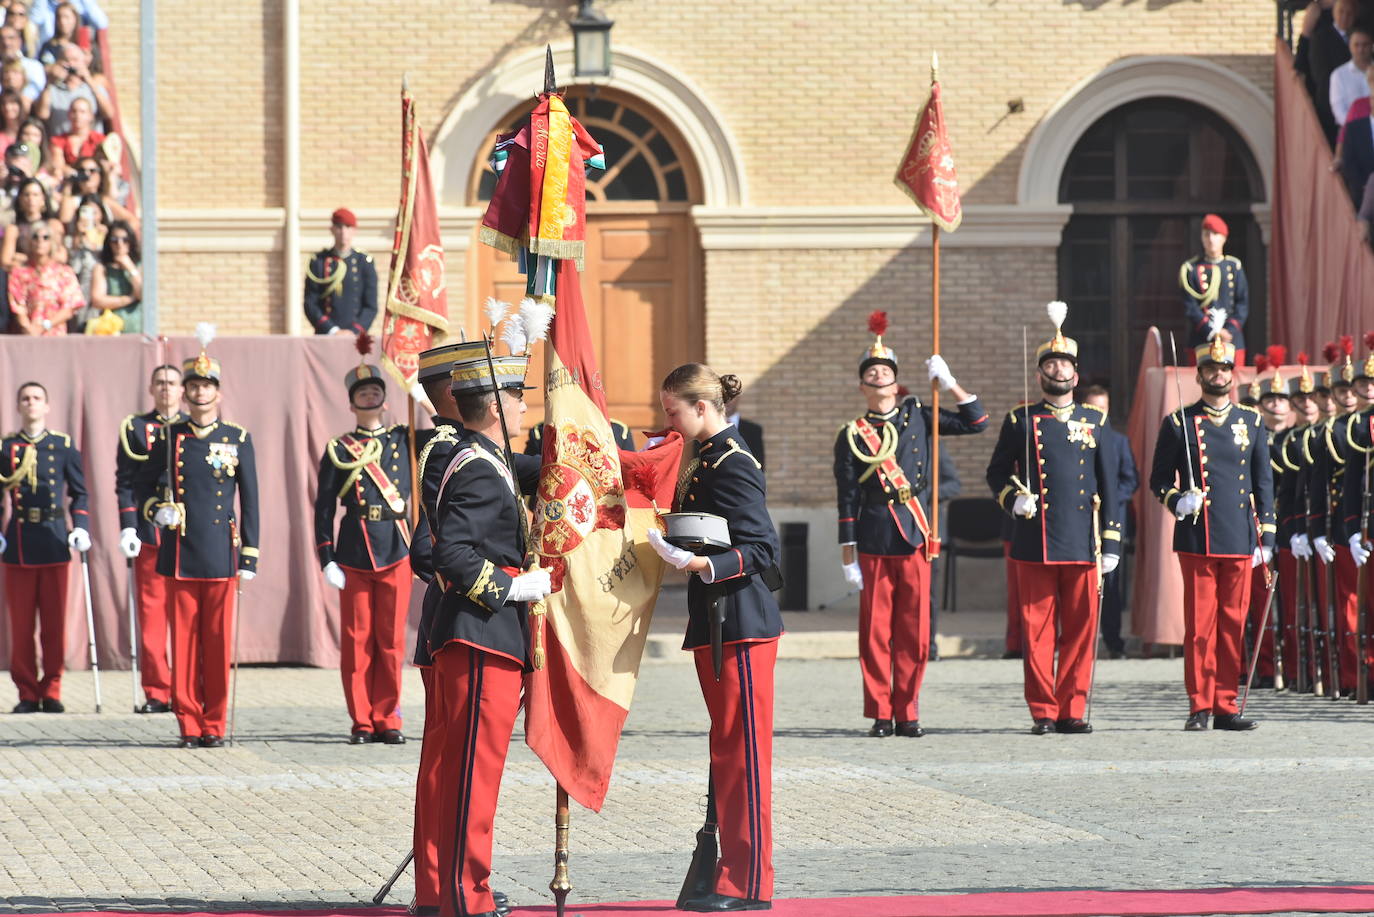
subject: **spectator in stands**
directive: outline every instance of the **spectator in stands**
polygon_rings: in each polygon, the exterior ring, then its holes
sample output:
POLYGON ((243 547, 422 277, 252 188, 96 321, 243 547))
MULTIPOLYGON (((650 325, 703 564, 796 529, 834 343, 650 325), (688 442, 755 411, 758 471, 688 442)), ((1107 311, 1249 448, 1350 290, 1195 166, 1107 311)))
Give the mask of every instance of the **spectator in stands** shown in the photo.
POLYGON ((123 321, 122 334, 141 333, 141 303, 142 281, 139 262, 140 256, 137 238, 128 223, 117 220, 111 225, 106 237, 100 260, 95 266, 92 278, 92 304, 99 310, 111 310, 123 321))
POLYGON ((0 58, 6 62, 18 61, 23 68, 26 79, 24 94, 31 99, 37 99, 44 89, 47 82, 43 67, 39 62, 23 55, 22 37, 19 31, 12 26, 6 25, 0 28, 0 58))
MULTIPOLYGON (((1336 153, 1335 164, 1342 172, 1352 201, 1359 208, 1364 195, 1365 186, 1374 168, 1374 133, 1371 129, 1371 118, 1367 115, 1362 118, 1352 118, 1345 123, 1340 134, 1336 153)), ((1374 79, 1374 66, 1368 72, 1374 79)))
POLYGON ((92 158, 106 135, 93 129, 94 112, 88 100, 83 97, 73 98, 69 112, 69 132, 52 136, 48 159, 58 179, 63 180, 81 158, 92 158))
POLYGON ((6 12, 4 21, 5 25, 12 26, 18 30, 21 36, 22 53, 27 57, 37 59, 37 52, 40 46, 40 41, 37 27, 30 21, 28 3, 24 0, 9 0, 5 5, 6 12))
POLYGON ((108 94, 104 87, 93 84, 89 66, 90 55, 78 45, 68 44, 63 46, 61 56, 61 79, 49 81, 34 105, 35 114, 44 121, 51 134, 64 134, 70 131, 68 115, 72 100, 85 97, 92 105, 97 117, 96 129, 103 132, 105 123, 112 121, 113 113, 108 94))
POLYGON ((47 132, 41 121, 29 117, 21 126, 19 134, 19 143, 28 147, 33 165, 32 176, 42 182, 51 196, 58 189, 58 182, 52 173, 47 161, 47 151, 49 147, 47 140, 47 132))
POLYGON ((1364 192, 1357 214, 1359 231, 1362 239, 1367 243, 1374 245, 1374 182, 1366 182, 1364 192))
POLYGON ((36 93, 31 97, 28 93, 28 88, 27 78, 22 63, 17 60, 0 62, 0 91, 6 91, 13 92, 19 96, 23 105, 24 117, 27 118, 34 99, 36 99, 36 93))
POLYGON ((1359 99, 1369 97, 1369 91, 1364 74, 1371 62, 1371 54, 1374 50, 1374 35, 1368 26, 1361 24, 1352 27, 1348 33, 1348 42, 1351 58, 1331 73, 1329 88, 1329 103, 1331 112, 1336 124, 1341 125, 1345 124, 1352 104, 1359 99))
POLYGON ((107 134, 94 156, 103 174, 102 187, 116 203, 131 211, 132 186, 123 178, 123 140, 118 134, 107 134))
POLYGON ((115 220, 123 220, 138 228, 138 219, 130 210, 119 203, 109 191, 106 176, 93 157, 85 157, 78 161, 75 172, 63 184, 58 210, 58 219, 65 223, 71 221, 82 198, 90 194, 97 197, 104 212, 107 225, 112 225, 115 220))
POLYGON ((53 36, 44 42, 37 56, 38 61, 47 68, 51 79, 53 72, 52 67, 61 60, 61 47, 66 44, 82 44, 79 31, 80 19, 75 7, 69 2, 59 3, 55 11, 55 28, 53 36))
POLYGON ((10 307, 21 333, 45 336, 66 335, 67 323, 84 304, 76 275, 69 266, 53 258, 53 247, 57 239, 47 221, 35 221, 23 235, 23 244, 27 262, 10 271, 8 285, 10 307))
POLYGON ((56 34, 56 10, 64 5, 73 7, 82 24, 95 31, 101 31, 109 28, 109 18, 96 0, 34 0, 30 10, 30 19, 38 27, 40 40, 46 42, 56 34))
POLYGON ((94 268, 103 251, 108 227, 105 222, 104 211, 97 197, 89 196, 82 199, 75 218, 68 224, 65 242, 67 253, 67 262, 77 276, 86 305, 69 325, 69 330, 76 333, 83 331, 86 322, 95 315, 91 292, 91 284, 94 268))
POLYGON ((8 90, 0 90, 0 149, 6 149, 12 144, 18 142, 19 130, 24 120, 24 112, 25 108, 22 98, 18 93, 8 90))
POLYGON ((51 238, 46 250, 48 257, 65 262, 66 254, 61 242, 62 226, 53 218, 50 202, 46 191, 37 179, 27 178, 20 185, 15 200, 15 221, 5 228, 3 240, 0 244, 0 267, 9 270, 24 263, 25 255, 21 244, 23 237, 36 227, 44 227, 51 238))
POLYGON ((1350 58, 1346 32, 1354 25, 1358 9, 1356 0, 1318 0, 1307 7, 1301 28, 1295 63, 1299 72, 1306 76, 1309 90, 1329 146, 1333 144, 1339 124, 1334 119, 1330 110, 1329 89, 1331 73, 1350 58))

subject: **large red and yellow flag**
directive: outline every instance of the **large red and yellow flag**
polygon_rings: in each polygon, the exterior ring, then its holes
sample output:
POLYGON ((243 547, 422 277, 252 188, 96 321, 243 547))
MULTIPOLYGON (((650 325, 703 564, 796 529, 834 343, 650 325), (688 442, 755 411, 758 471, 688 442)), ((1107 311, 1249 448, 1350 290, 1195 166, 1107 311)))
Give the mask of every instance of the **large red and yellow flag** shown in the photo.
POLYGON ((440 342, 449 329, 444 254, 424 138, 417 124, 413 96, 402 88, 402 189, 395 230, 382 336, 383 365, 408 390, 417 382, 418 354, 440 342))
POLYGON ((930 95, 921 112, 894 180, 930 218, 941 229, 951 233, 958 228, 962 219, 962 208, 956 170, 941 103, 940 86, 933 73, 930 95))
POLYGON ((655 506, 670 507, 683 450, 678 435, 645 452, 620 452, 614 442, 574 260, 557 261, 556 309, 545 350, 545 420, 543 464, 535 510, 533 545, 541 567, 551 570, 553 592, 531 622, 536 667, 526 680, 526 741, 570 796, 589 809, 599 810, 606 796, 620 734, 634 693, 638 670, 664 566, 645 538, 649 528, 657 525, 655 506))

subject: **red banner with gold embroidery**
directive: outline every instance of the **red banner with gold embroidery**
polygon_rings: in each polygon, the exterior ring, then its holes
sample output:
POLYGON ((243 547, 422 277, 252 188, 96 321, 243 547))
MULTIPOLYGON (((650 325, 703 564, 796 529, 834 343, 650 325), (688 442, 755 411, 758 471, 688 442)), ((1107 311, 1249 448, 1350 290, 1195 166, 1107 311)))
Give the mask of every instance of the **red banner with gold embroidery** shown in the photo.
POLYGON ((951 233, 958 228, 962 219, 962 207, 955 164, 943 114, 939 82, 932 81, 930 96, 921 112, 894 180, 917 204, 938 227, 951 233))
POLYGON ((437 211, 429 170, 426 146, 422 132, 418 128, 413 97, 403 88, 402 97, 402 189, 395 230, 382 336, 382 362, 386 369, 408 390, 417 382, 418 354, 440 342, 448 330, 448 311, 444 257, 437 211))

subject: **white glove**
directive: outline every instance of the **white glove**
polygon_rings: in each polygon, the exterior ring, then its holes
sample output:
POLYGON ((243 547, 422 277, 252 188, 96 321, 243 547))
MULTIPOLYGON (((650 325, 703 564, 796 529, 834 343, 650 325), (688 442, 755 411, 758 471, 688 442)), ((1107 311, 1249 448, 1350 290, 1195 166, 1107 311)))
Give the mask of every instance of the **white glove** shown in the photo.
POLYGON ((1313 540, 1313 547, 1316 554, 1323 563, 1329 564, 1333 562, 1335 558, 1335 551, 1325 536, 1319 536, 1313 540))
POLYGON ((1223 330, 1227 317, 1227 313, 1225 309, 1219 308, 1212 308, 1208 310, 1209 335, 1209 339, 1215 336, 1223 330))
POLYGON ((154 522, 158 525, 164 528, 173 528, 178 527, 181 523, 181 515, 179 510, 175 505, 167 504, 158 508, 154 517, 154 522))
POLYGON ((1101 571, 1104 576, 1113 572, 1118 568, 1120 560, 1119 555, 1109 554, 1103 554, 1101 560, 1101 571))
POLYGON ((69 533, 68 542, 69 547, 82 553, 89 551, 91 547, 91 541, 88 532, 82 528, 75 528, 69 533))
POLYGON ((346 581, 344 572, 336 562, 330 561, 323 569, 324 577, 328 585, 338 590, 343 590, 346 581))
POLYGON ((956 380, 950 371, 946 361, 938 354, 933 354, 926 362, 929 378, 932 382, 938 380, 942 390, 948 390, 956 385, 956 380))
POLYGON ((1352 554, 1352 557, 1357 567, 1362 567, 1368 559, 1370 555, 1370 550, 1364 546, 1362 537, 1359 532, 1351 536, 1348 543, 1352 554))
POLYGON ((1178 500, 1174 511, 1177 518, 1181 520, 1201 509, 1203 505, 1203 496, 1201 492, 1196 490, 1191 490, 1184 493, 1178 500))
POLYGON ((668 544, 661 534, 657 529, 652 528, 647 531, 647 539, 652 547, 664 561, 678 570, 682 570, 696 557, 691 552, 668 544))
POLYGON ((1310 559, 1313 555, 1312 549, 1307 535, 1302 533, 1298 533, 1290 536, 1290 547, 1291 551, 1296 558, 1305 559, 1310 559))
POLYGON ((512 602, 534 601, 544 598, 552 592, 550 571, 542 569, 537 569, 514 576, 507 598, 512 602))
POLYGON ((858 561, 842 565, 843 574, 846 580, 850 585, 857 589, 862 589, 863 585, 863 576, 858 561))
POLYGON ((1273 548, 1261 546, 1256 548, 1252 556, 1252 569, 1260 566, 1269 564, 1272 560, 1273 548))
POLYGON ((255 578, 256 574, 253 570, 241 569, 238 572, 238 577, 241 582, 250 582, 255 578))
POLYGON ((123 554, 129 559, 133 559, 137 557, 141 551, 142 543, 138 537, 136 529, 132 528, 125 528, 121 530, 119 546, 123 554))
POLYGON ((1014 515, 1026 519, 1031 519, 1036 515, 1038 497, 1032 494, 1018 493, 1015 498, 1012 511, 1014 515))
POLYGON ((7 550, 7 542, 3 534, 0 534, 0 554, 7 550))
POLYGON ((336 326, 331 327, 327 334, 331 336, 337 334, 341 329, 336 326))

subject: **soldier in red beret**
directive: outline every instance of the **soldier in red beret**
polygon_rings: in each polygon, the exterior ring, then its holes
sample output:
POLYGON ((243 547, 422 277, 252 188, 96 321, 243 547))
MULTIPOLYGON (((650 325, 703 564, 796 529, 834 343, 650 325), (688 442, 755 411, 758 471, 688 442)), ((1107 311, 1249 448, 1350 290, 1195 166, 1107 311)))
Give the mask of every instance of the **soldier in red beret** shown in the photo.
POLYGON ((1236 365, 1244 365, 1246 346, 1243 329, 1248 315, 1248 284, 1240 259, 1222 252, 1230 230, 1224 220, 1217 214, 1206 214, 1202 220, 1200 236, 1203 254, 1189 259, 1180 267, 1179 278, 1185 311, 1189 324, 1188 349, 1191 354, 1196 347, 1206 344, 1215 336, 1236 348, 1236 365))
POLYGON ((334 240, 334 246, 319 251, 313 256, 306 273, 304 300, 305 311, 316 334, 335 334, 342 330, 358 334, 368 330, 377 313, 377 274, 371 255, 352 249, 358 219, 347 208, 339 208, 331 215, 331 230, 334 240))

